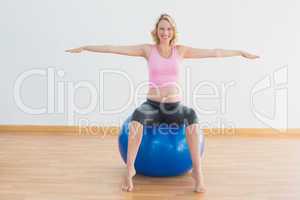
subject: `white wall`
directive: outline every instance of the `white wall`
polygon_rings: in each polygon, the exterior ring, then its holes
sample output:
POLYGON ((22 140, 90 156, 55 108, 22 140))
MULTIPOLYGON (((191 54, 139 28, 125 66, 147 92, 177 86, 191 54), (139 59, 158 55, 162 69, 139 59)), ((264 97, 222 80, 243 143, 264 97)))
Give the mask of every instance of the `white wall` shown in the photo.
MULTIPOLYGON (((280 1, 239 1, 235 0, 221 1, 214 0, 206 1, 137 1, 107 1, 91 0, 87 1, 31 0, 24 1, 10 0, 1 0, 0 5, 1 41, 0 49, 1 55, 0 63, 2 68, 0 83, 1 98, 0 103, 0 124, 38 124, 63 125, 82 124, 84 119, 88 125, 119 125, 144 99, 140 97, 138 102, 129 101, 129 106, 119 113, 109 114, 101 112, 101 107, 108 109, 120 108, 127 103, 130 96, 130 86, 124 77, 109 73, 101 79, 100 74, 104 69, 121 71, 129 77, 136 93, 137 86, 148 78, 146 61, 141 58, 129 57, 119 55, 86 53, 74 55, 64 53, 65 49, 86 44, 135 44, 152 42, 149 32, 160 13, 166 12, 172 15, 176 21, 180 36, 179 43, 201 48, 241 49, 260 54, 261 60, 247 60, 239 57, 212 59, 186 60, 182 67, 182 84, 186 87, 184 103, 196 109, 201 122, 211 127, 278 127, 285 128, 298 127, 299 105, 299 94, 297 89, 299 84, 299 60, 295 57, 299 49, 299 11, 300 5, 296 0, 280 1), (216 94, 220 99, 201 98, 195 103, 191 102, 193 88, 200 83, 210 83, 211 87, 201 87, 198 93, 216 94), (45 75, 33 75, 26 78, 20 85, 21 98, 15 95, 14 88, 18 86, 16 80, 20 79, 25 72, 30 73, 34 70, 45 75), (76 106, 81 110, 90 105, 92 99, 95 103, 91 110, 81 114, 74 110, 76 106), (23 103, 32 108, 44 108, 41 114, 33 114, 34 109, 28 111, 19 103, 23 103), (80 88, 72 92, 70 87, 87 82, 92 87, 80 88), (229 87, 225 97, 222 93, 221 86, 233 82, 233 86, 229 87), (64 87, 64 96, 57 93, 60 86, 64 87), (210 114, 203 112, 203 108, 215 111, 210 114), (64 109, 58 109, 59 102, 63 102, 64 109), (254 93, 259 86, 264 90, 254 93), (55 79, 51 79, 51 69, 54 74, 55 79), (213 89, 213 85, 218 89, 217 94, 213 89), (252 96, 254 107, 250 105, 252 96), (47 89, 47 79, 50 85, 47 89), (50 91, 54 87, 54 94, 50 91), (93 88, 95 93, 90 94, 93 88)), ((146 87, 141 91, 146 93, 146 87)))

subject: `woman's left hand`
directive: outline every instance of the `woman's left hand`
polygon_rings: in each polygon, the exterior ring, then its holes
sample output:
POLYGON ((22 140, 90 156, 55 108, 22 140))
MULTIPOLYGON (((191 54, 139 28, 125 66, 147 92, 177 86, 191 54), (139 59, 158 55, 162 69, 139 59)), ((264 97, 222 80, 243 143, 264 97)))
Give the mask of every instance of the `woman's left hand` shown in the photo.
POLYGON ((241 56, 243 56, 245 58, 252 59, 256 59, 261 57, 258 56, 244 51, 241 51, 241 56))

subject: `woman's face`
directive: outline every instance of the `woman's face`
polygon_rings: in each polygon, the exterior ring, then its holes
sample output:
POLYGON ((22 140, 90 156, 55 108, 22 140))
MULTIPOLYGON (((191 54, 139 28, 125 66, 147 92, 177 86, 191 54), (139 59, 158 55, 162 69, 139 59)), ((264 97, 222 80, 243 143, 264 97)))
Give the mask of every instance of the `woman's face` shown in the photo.
POLYGON ((158 25, 157 30, 157 35, 159 39, 160 42, 166 43, 170 44, 169 43, 173 37, 174 33, 173 29, 170 23, 166 20, 161 20, 158 25))

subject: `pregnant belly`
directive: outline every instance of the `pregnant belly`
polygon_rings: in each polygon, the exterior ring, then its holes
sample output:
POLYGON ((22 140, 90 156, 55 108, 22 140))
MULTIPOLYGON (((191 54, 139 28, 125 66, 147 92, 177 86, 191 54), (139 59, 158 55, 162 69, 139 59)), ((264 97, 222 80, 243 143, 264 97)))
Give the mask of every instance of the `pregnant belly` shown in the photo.
POLYGON ((173 86, 157 87, 150 87, 147 94, 147 98, 148 98, 155 101, 164 102, 177 102, 181 100, 181 95, 182 91, 181 90, 178 86, 172 85, 173 86))

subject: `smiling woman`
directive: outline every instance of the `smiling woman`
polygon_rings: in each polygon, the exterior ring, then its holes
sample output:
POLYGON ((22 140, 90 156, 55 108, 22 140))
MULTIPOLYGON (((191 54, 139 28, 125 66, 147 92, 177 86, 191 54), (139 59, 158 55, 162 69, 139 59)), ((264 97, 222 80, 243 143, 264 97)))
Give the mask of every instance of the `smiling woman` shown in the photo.
POLYGON ((170 45, 174 45, 177 41, 178 38, 176 24, 174 20, 167 14, 162 14, 159 18, 155 25, 155 27, 151 34, 155 43, 159 45, 160 41, 168 40, 169 38, 169 43, 170 45))
MULTIPOLYGON (((151 34, 155 44, 144 44, 128 46, 114 46, 110 45, 94 46, 84 46, 68 50, 66 52, 79 53, 85 50, 88 51, 106 53, 112 53, 124 55, 144 57, 148 61, 149 79, 149 88, 146 101, 135 109, 130 120, 127 155, 127 173, 125 177, 124 183, 122 188, 126 191, 133 191, 133 182, 132 180, 136 173, 135 168, 135 162, 138 150, 140 146, 143 136, 144 125, 152 125, 164 122, 168 124, 185 124, 185 134, 191 156, 193 169, 192 176, 195 182, 194 192, 204 192, 205 190, 202 168, 201 156, 199 154, 199 139, 201 136, 201 132, 198 127, 198 118, 194 109, 181 104, 181 90, 178 90, 179 69, 180 69, 182 60, 186 58, 202 58, 217 57, 240 56, 252 59, 259 57, 243 51, 237 50, 209 49, 202 49, 194 48, 182 45, 177 45, 177 31, 175 21, 167 14, 162 14, 158 19, 151 34)), ((172 169, 164 169, 168 171, 172 169)))

